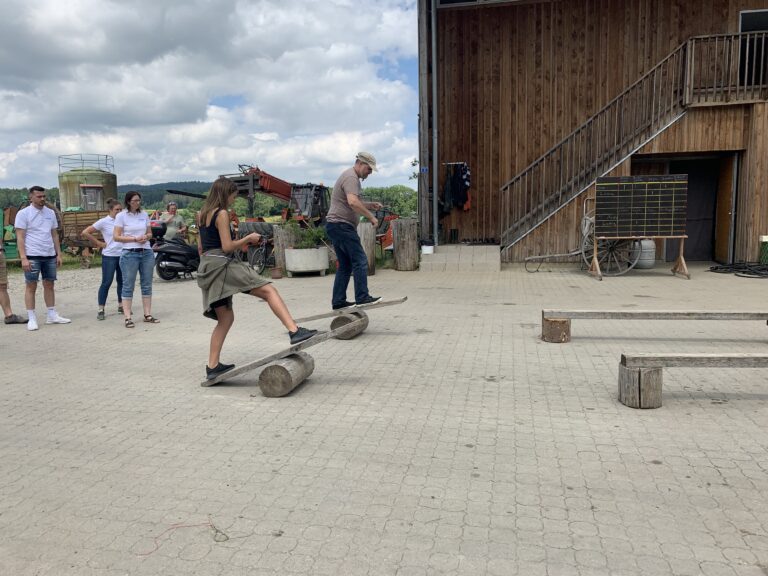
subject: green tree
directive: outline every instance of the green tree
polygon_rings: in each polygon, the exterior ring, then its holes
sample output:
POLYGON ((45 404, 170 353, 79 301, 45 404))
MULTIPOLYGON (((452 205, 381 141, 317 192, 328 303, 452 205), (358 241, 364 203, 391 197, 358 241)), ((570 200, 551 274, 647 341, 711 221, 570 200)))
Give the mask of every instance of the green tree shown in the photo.
POLYGON ((396 185, 391 187, 381 188, 365 188, 363 191, 364 198, 369 201, 377 201, 383 204, 393 212, 403 217, 410 217, 416 214, 417 208, 417 191, 405 185, 396 185))

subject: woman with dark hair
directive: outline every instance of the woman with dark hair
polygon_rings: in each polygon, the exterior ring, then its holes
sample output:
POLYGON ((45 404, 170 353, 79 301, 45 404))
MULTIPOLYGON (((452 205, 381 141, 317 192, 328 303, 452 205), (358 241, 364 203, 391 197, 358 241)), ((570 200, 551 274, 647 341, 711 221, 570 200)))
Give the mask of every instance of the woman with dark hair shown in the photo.
POLYGON ((206 368, 206 377, 210 380, 233 368, 234 364, 221 364, 220 354, 227 335, 234 321, 232 295, 243 292, 265 300, 272 311, 288 330, 291 345, 307 340, 316 334, 317 330, 308 330, 297 325, 277 290, 270 282, 261 277, 247 264, 232 257, 236 251, 247 250, 248 246, 259 243, 261 236, 255 232, 236 240, 231 230, 228 209, 235 201, 237 194, 237 184, 221 176, 213 184, 199 215, 200 242, 203 253, 197 275, 197 282, 203 292, 204 316, 218 321, 211 336, 208 362, 206 368))
POLYGON ((123 249, 120 258, 120 266, 123 278, 122 296, 123 300, 123 310, 126 328, 134 328, 135 324, 132 319, 132 304, 133 294, 137 273, 140 277, 140 284, 142 296, 143 314, 143 321, 147 323, 156 323, 160 322, 151 313, 152 280, 154 263, 154 256, 149 241, 151 234, 149 218, 146 212, 141 209, 141 195, 135 191, 131 191, 125 194, 125 209, 116 216, 113 237, 117 242, 123 243, 123 249))
POLYGON ((122 274, 119 263, 123 248, 121 243, 115 241, 113 236, 116 218, 122 207, 121 203, 116 199, 110 198, 106 203, 110 213, 82 231, 82 236, 86 238, 95 246, 102 250, 102 279, 97 298, 98 302, 97 320, 105 320, 105 306, 109 290, 115 277, 117 278, 117 286, 118 312, 123 314, 122 297, 122 289, 123 283, 122 274), (92 235, 98 231, 102 234, 103 242, 99 240, 92 235))

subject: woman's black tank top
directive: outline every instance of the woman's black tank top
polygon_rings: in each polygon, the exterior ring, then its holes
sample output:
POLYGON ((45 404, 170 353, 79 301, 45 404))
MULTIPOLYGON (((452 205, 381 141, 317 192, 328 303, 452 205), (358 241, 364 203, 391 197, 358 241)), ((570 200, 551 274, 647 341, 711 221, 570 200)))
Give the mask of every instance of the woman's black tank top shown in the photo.
MULTIPOLYGON (((222 249, 222 244, 219 232, 216 226, 216 221, 218 214, 221 209, 217 209, 213 214, 209 225, 206 226, 202 221, 200 224, 200 236, 202 244, 202 250, 205 252, 214 249, 222 249)), ((234 235, 231 236, 234 240, 234 235)))

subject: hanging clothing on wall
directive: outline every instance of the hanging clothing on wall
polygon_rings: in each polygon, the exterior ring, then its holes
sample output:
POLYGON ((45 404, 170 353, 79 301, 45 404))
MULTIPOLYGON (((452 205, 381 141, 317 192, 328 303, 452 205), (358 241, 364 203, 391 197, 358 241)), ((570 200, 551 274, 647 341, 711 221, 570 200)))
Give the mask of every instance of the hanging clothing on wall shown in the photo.
POLYGON ((459 166, 459 170, 463 189, 463 194, 460 199, 463 199, 461 206, 464 211, 469 211, 471 208, 471 200, 469 190, 471 183, 471 174, 469 166, 465 163, 461 163, 459 166))
POLYGON ((471 174, 468 165, 464 162, 446 164, 446 175, 443 196, 440 206, 440 211, 441 217, 451 213, 453 208, 460 208, 466 211, 471 207, 469 192, 471 174))

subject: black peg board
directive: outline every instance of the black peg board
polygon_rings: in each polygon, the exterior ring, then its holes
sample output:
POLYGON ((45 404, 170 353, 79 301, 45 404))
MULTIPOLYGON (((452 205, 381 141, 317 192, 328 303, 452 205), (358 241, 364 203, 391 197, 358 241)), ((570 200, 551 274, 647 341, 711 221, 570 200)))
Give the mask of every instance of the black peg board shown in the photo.
POLYGON ((687 197, 688 175, 671 175, 664 176, 604 177, 598 179, 596 185, 595 224, 595 236, 602 238, 619 238, 686 237, 687 197))

